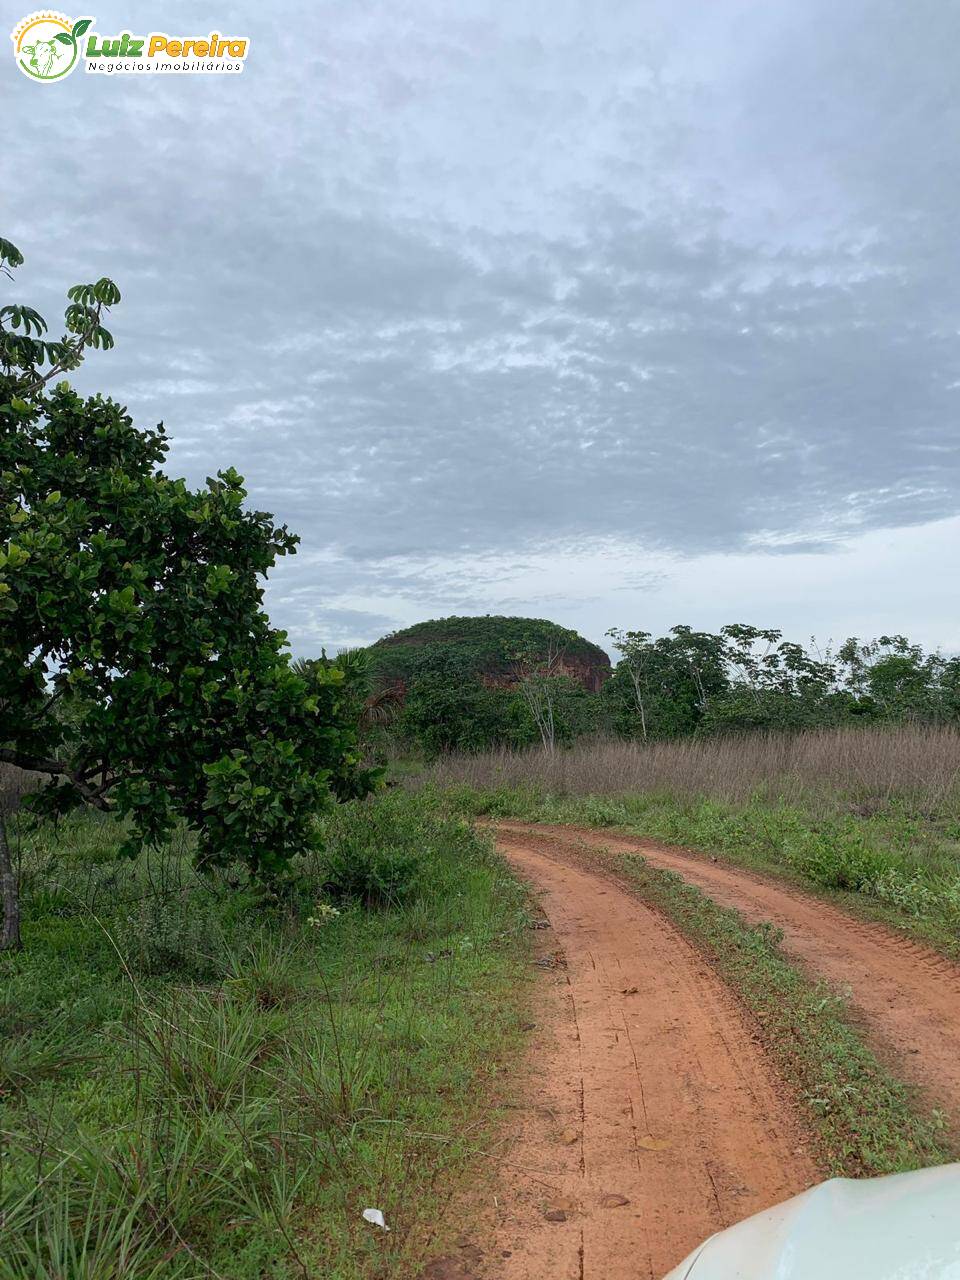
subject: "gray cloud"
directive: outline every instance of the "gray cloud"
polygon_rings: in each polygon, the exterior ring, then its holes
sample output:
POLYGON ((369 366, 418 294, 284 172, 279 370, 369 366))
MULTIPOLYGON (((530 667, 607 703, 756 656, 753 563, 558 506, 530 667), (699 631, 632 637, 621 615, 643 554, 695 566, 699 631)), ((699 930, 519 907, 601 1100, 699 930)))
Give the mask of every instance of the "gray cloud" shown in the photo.
MULTIPOLYGON (((32 86, 7 62, 3 94, 24 125, 2 159, 8 233, 29 254, 21 285, 54 313, 63 285, 107 271, 125 290, 113 324, 118 350, 92 360, 80 381, 110 390, 146 422, 164 418, 173 439, 173 465, 195 479, 231 463, 246 474, 253 499, 303 534, 303 554, 280 568, 270 602, 301 648, 372 637, 396 619, 379 598, 460 610, 522 604, 489 566, 552 554, 558 578, 529 601, 562 599, 563 561, 573 548, 614 544, 652 555, 825 553, 863 532, 940 520, 960 510, 956 417, 960 385, 955 258, 957 97, 955 62, 960 13, 938 3, 825 3, 586 4, 364 3, 232 8, 230 21, 253 39, 243 77, 169 81, 73 76, 58 86, 32 86)), ((97 14, 98 29, 150 23, 115 3, 97 14)), ((164 27, 197 27, 194 7, 165 5, 164 27)))

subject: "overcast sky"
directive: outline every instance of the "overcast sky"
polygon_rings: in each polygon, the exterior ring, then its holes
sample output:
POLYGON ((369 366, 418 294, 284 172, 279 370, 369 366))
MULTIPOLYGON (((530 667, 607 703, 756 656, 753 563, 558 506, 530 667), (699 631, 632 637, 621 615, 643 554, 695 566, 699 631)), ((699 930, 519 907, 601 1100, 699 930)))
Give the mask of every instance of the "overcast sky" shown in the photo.
MULTIPOLYGON (((939 0, 521 0, 342 0, 337 4, 97 4, 96 30, 249 36, 252 47, 242 76, 85 77, 39 86, 17 72, 8 45, 0 79, 0 108, 9 122, 0 161, 0 228, 28 257, 14 292, 56 317, 65 285, 109 273, 125 294, 110 323, 117 349, 91 357, 79 383, 113 394, 145 425, 163 419, 173 440, 171 469, 195 481, 230 464, 246 475, 252 499, 302 535, 302 549, 271 578, 267 603, 299 654, 365 641, 423 617, 492 611, 547 616, 601 641, 608 626, 662 631, 678 621, 709 629, 731 620, 781 627, 794 639, 905 631, 928 645, 960 650, 958 409, 960 405, 960 5, 939 0)), ((4 3, 7 29, 24 14, 4 3)))

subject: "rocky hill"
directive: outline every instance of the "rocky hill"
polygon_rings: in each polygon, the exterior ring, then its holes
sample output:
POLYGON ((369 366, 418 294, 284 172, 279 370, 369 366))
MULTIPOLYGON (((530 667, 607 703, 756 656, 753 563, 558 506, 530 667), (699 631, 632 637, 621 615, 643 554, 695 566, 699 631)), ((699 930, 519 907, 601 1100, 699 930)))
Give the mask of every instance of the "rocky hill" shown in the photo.
POLYGON ((557 669, 591 691, 598 691, 612 669, 607 653, 575 632, 543 619, 486 615, 474 617, 453 617, 423 622, 393 633, 376 642, 369 650, 377 686, 405 688, 414 675, 436 666, 457 664, 466 674, 473 673, 487 685, 507 687, 516 681, 516 655, 522 650, 541 660, 559 654, 557 669))

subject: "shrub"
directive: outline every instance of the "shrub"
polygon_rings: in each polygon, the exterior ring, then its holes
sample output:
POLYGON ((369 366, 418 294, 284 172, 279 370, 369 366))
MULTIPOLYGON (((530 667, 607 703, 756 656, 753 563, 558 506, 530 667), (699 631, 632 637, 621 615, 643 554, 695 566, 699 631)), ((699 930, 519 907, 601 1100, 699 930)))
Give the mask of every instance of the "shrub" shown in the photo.
POLYGON ((414 887, 419 867, 419 859, 413 851, 404 847, 369 843, 360 835, 355 838, 341 840, 325 857, 325 874, 321 886, 324 893, 338 901, 357 900, 367 907, 383 907, 397 905, 406 898, 414 887))
POLYGON ((113 933, 119 949, 131 969, 140 974, 153 976, 176 975, 203 981, 219 975, 222 946, 222 932, 215 902, 201 899, 195 888, 183 890, 171 896, 148 895, 132 905, 127 916, 117 918, 113 933))
POLYGON ((895 867, 889 852, 869 845, 863 833, 857 829, 830 824, 825 831, 805 831, 799 840, 795 838, 784 845, 785 860, 789 865, 815 883, 825 888, 869 893, 873 885, 895 867))

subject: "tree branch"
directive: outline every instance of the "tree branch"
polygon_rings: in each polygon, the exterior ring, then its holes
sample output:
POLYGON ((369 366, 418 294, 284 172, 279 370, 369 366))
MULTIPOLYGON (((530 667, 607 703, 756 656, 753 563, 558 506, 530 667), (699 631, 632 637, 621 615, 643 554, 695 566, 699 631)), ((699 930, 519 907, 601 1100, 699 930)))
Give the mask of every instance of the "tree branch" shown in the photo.
POLYGON ((0 763, 7 763, 28 771, 44 773, 51 777, 63 777, 73 785, 86 803, 102 811, 110 811, 113 807, 105 794, 116 780, 111 779, 98 787, 91 787, 81 774, 63 762, 52 758, 34 756, 15 749, 7 748, 0 748, 0 763))
POLYGON ((41 375, 31 384, 21 390, 20 394, 24 397, 35 393, 60 372, 65 372, 76 367, 83 352, 86 348, 99 324, 104 304, 98 302, 95 308, 91 308, 93 315, 86 329, 78 335, 75 346, 71 347, 69 341, 65 344, 69 350, 69 355, 63 357, 47 372, 41 375))

